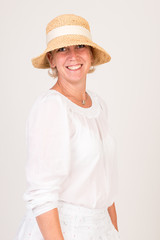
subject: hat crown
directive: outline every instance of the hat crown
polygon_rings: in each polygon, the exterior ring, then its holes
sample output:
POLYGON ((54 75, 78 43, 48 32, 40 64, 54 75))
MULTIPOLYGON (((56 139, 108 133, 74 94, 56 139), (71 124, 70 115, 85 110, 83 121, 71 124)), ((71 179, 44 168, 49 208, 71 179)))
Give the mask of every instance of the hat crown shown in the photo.
POLYGON ((65 14, 61 15, 55 18, 49 22, 46 28, 46 34, 47 34, 52 30, 55 28, 60 27, 67 25, 77 25, 85 28, 90 31, 90 27, 88 22, 82 17, 72 14, 65 14))
POLYGON ((50 65, 48 61, 47 56, 46 54, 51 51, 53 51, 60 48, 75 45, 86 45, 92 47, 92 49, 94 60, 92 63, 93 66, 99 65, 110 61, 111 58, 109 54, 101 47, 92 41, 91 33, 89 24, 87 20, 80 16, 78 16, 74 14, 64 14, 59 16, 58 16, 53 19, 47 24, 46 31, 46 39, 47 47, 43 53, 39 56, 35 58, 32 59, 32 63, 34 67, 39 68, 50 68, 50 65))

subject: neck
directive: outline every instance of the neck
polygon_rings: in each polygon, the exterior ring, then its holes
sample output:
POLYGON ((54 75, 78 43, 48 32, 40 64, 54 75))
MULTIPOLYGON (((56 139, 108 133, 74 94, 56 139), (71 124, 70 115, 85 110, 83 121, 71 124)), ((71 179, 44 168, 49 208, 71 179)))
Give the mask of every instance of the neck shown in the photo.
POLYGON ((55 85, 57 89, 58 89, 62 92, 66 94, 74 97, 80 100, 80 99, 83 100, 81 99, 86 99, 86 82, 85 80, 85 84, 81 85, 83 84, 74 84, 74 85, 67 82, 67 84, 65 81, 61 81, 58 79, 55 85))

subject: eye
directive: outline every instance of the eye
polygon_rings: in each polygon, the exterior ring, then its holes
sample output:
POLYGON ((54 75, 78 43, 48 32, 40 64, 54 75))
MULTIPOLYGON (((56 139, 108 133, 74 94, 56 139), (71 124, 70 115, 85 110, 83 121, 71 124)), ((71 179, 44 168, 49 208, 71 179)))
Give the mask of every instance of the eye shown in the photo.
POLYGON ((61 47, 63 48, 60 48, 56 51, 59 52, 63 52, 67 50, 67 48, 65 47, 61 47))
POLYGON ((77 48, 84 48, 86 46, 82 44, 81 45, 77 45, 77 48))

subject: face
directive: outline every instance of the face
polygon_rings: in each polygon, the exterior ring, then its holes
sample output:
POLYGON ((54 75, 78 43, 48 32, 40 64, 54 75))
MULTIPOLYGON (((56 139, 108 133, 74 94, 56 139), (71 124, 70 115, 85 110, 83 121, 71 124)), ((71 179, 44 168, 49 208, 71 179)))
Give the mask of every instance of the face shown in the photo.
POLYGON ((58 72, 58 78, 64 78, 69 80, 70 81, 77 81, 86 78, 86 74, 87 74, 90 68, 93 58, 92 52, 90 46, 84 45, 72 45, 74 46, 65 47, 54 50, 50 56, 48 55, 51 67, 56 67, 58 72))

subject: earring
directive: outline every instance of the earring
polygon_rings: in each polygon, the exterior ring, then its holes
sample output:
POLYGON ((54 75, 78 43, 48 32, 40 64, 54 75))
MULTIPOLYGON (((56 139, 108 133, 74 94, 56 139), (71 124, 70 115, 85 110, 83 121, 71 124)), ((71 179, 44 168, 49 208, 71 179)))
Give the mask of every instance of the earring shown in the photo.
POLYGON ((56 78, 58 75, 57 68, 55 66, 54 68, 50 68, 48 71, 49 76, 54 77, 52 78, 56 78))
POLYGON ((49 75, 52 75, 53 73, 53 69, 51 67, 48 71, 49 75))
POLYGON ((90 66, 90 68, 88 72, 89 73, 91 73, 95 71, 95 67, 94 66, 90 66))

